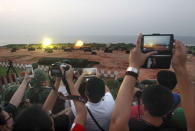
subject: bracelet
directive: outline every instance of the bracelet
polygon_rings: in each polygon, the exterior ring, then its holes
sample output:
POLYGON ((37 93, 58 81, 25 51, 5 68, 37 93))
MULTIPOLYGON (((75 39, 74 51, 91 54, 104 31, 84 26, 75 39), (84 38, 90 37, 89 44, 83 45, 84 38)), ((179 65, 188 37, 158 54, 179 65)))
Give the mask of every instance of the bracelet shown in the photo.
POLYGON ((126 75, 133 76, 136 80, 138 78, 138 74, 134 72, 130 71, 128 71, 124 74, 126 75))

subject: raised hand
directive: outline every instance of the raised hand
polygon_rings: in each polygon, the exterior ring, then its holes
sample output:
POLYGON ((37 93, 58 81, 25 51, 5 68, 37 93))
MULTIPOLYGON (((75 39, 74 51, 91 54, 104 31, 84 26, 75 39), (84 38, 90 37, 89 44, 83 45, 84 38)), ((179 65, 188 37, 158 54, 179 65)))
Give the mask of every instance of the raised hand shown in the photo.
POLYGON ((129 65, 130 67, 134 67, 138 69, 143 65, 147 58, 148 57, 155 54, 157 52, 155 51, 150 52, 146 53, 143 53, 141 50, 141 44, 142 34, 140 34, 137 39, 136 43, 136 47, 130 51, 129 60, 129 65))
POLYGON ((176 40, 175 43, 175 49, 172 60, 172 63, 174 70, 183 69, 185 68, 186 64, 186 53, 187 49, 186 48, 181 41, 176 40))

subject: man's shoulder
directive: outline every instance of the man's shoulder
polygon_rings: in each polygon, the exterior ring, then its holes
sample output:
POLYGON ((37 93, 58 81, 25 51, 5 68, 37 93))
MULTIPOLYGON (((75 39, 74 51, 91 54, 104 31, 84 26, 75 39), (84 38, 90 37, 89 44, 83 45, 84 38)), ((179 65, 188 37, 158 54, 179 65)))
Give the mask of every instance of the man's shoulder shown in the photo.
POLYGON ((170 129, 174 131, 178 130, 177 129, 177 127, 173 125, 170 121, 166 120, 159 126, 158 127, 151 124, 142 119, 130 119, 129 123, 129 127, 131 131, 137 131, 141 130, 142 131, 157 131, 163 129, 170 129))
POLYGON ((129 126, 130 130, 134 131, 137 130, 145 130, 153 127, 150 126, 152 125, 150 125, 147 123, 142 119, 130 119, 129 122, 129 126))
POLYGON ((106 92, 103 98, 103 101, 108 102, 113 102, 114 104, 114 99, 111 93, 110 92, 106 92))

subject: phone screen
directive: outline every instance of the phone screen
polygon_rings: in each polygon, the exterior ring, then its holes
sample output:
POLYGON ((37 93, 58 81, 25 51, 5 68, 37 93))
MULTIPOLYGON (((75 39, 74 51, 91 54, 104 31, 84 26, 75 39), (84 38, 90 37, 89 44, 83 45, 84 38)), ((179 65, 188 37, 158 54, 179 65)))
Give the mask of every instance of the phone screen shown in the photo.
POLYGON ((169 35, 165 36, 144 36, 143 39, 143 51, 153 51, 151 50, 164 51, 169 50, 170 45, 171 41, 171 36, 167 36, 169 35))
POLYGON ((96 76, 97 68, 83 68, 83 72, 87 75, 85 76, 96 76))
POLYGON ((34 77, 34 73, 33 68, 31 65, 27 65, 26 68, 26 72, 28 72, 28 77, 33 78, 34 77))

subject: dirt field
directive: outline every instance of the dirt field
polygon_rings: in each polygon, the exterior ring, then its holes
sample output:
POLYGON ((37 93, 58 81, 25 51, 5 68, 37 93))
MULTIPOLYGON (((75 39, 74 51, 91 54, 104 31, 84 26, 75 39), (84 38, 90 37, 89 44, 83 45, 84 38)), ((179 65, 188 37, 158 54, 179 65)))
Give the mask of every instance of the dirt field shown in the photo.
MULTIPOLYGON (((100 62, 100 64, 96 66, 99 69, 105 69, 115 71, 119 71, 123 72, 118 76, 123 76, 124 72, 128 66, 128 54, 124 53, 126 52, 118 51, 113 51, 113 53, 105 53, 102 51, 97 51, 97 55, 91 55, 91 53, 89 52, 85 52, 81 50, 77 50, 70 52, 65 52, 62 50, 54 50, 54 52, 52 53, 47 53, 40 49, 35 51, 27 51, 27 49, 21 49, 16 51, 18 52, 10 52, 10 50, 5 48, 0 48, 0 60, 6 60, 10 59, 17 62, 24 63, 33 63, 38 61, 40 59, 38 58, 47 57, 55 57, 74 58, 82 58, 86 59, 100 62)), ((154 69, 156 70, 141 69, 139 78, 140 80, 149 79, 155 79, 156 74, 159 70, 154 69)), ((195 83, 195 56, 192 56, 188 55, 187 69, 188 69, 190 76, 195 83)))

